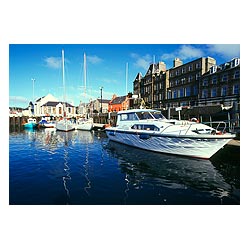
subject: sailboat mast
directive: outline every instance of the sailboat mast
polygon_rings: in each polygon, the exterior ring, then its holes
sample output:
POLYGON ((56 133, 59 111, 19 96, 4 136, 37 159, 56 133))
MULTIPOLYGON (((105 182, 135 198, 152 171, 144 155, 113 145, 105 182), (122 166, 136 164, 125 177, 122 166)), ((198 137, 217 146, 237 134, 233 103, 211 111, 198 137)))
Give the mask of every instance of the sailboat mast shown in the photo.
POLYGON ((63 89, 64 93, 63 91, 63 116, 66 117, 66 106, 65 108, 66 103, 65 105, 66 100, 65 85, 65 75, 64 70, 65 72, 64 67, 64 50, 62 50, 62 75, 63 89))
POLYGON ((86 98, 86 55, 84 52, 84 98, 86 98))
POLYGON ((63 88, 64 92, 63 99, 64 103, 66 98, 65 95, 65 82, 64 67, 64 50, 62 50, 62 74, 63 88))

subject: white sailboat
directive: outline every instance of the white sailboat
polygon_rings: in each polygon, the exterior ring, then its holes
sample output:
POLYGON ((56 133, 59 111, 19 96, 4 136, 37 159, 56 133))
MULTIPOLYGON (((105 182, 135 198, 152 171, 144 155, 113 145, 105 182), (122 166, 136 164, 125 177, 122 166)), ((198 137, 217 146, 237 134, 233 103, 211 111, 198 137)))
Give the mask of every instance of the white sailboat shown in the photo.
MULTIPOLYGON (((82 117, 78 119, 76 124, 75 128, 79 130, 88 130, 88 131, 92 129, 93 127, 93 118, 87 117, 88 114, 86 112, 86 117, 82 117)), ((84 98, 86 95, 86 55, 84 52, 84 98)), ((85 113, 86 111, 86 103, 85 105, 85 113)))
POLYGON ((66 108, 66 102, 65 85, 64 67, 64 50, 62 50, 62 77, 64 93, 63 108, 63 119, 57 122, 56 125, 56 129, 62 131, 67 132, 75 129, 75 124, 71 122, 71 121, 67 119, 66 108))

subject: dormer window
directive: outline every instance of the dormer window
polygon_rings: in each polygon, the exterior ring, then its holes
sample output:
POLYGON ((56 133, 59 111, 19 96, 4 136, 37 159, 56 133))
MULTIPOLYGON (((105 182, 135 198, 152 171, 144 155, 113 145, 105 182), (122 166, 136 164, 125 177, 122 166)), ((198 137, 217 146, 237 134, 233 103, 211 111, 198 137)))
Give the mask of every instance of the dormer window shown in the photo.
POLYGON ((240 63, 240 59, 239 58, 235 58, 231 60, 231 68, 238 66, 240 63))
POLYGON ((215 66, 214 64, 210 69, 210 74, 212 74, 216 72, 217 68, 216 64, 215 66))

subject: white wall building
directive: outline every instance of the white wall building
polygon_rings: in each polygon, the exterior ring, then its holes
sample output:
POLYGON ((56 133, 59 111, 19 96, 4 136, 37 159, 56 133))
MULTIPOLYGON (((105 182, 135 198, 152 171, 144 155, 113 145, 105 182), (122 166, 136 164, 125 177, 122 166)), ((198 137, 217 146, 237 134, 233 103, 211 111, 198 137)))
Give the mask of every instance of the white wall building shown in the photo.
MULTIPOLYGON (((36 100, 36 101, 34 105, 34 116, 40 116, 38 117, 45 116, 51 116, 58 117, 63 116, 63 102, 58 101, 58 99, 53 96, 54 95, 49 94, 36 100)), ((66 111, 66 116, 70 117, 75 116, 76 116, 76 107, 68 103, 65 103, 66 108, 65 113, 66 111)))

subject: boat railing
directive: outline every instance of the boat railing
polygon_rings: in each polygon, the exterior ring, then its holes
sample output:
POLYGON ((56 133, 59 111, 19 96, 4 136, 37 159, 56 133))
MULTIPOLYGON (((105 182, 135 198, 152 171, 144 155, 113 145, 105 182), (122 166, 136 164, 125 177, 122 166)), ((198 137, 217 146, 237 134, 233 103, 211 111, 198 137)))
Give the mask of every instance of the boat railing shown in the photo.
POLYGON ((211 122, 203 122, 202 124, 208 125, 209 126, 213 128, 217 131, 219 131, 223 133, 226 132, 226 128, 227 126, 226 122, 222 121, 215 121, 211 122))
MULTIPOLYGON (((216 131, 222 133, 222 134, 226 132, 226 122, 222 121, 214 121, 212 122, 202 122, 202 124, 207 125, 214 129, 216 131)), ((196 125, 196 123, 190 123, 188 129, 187 129, 185 134, 187 134, 187 133, 191 128, 191 127, 196 125)))

